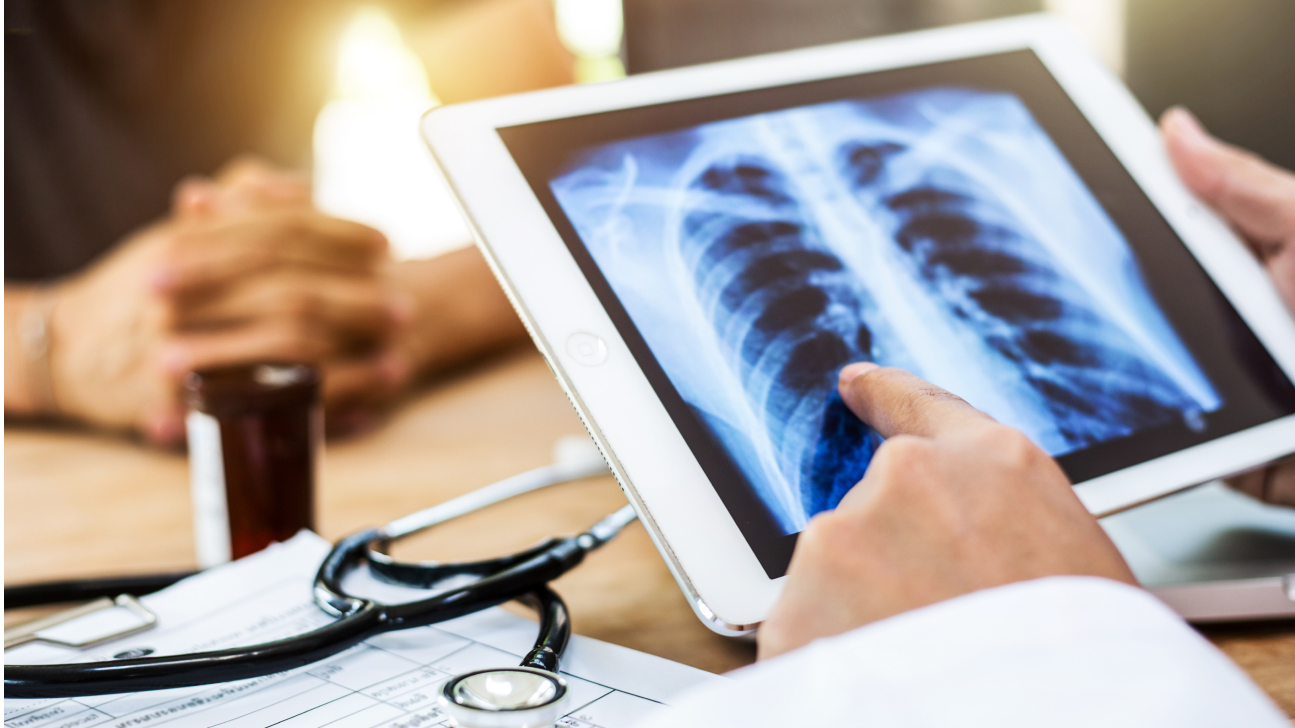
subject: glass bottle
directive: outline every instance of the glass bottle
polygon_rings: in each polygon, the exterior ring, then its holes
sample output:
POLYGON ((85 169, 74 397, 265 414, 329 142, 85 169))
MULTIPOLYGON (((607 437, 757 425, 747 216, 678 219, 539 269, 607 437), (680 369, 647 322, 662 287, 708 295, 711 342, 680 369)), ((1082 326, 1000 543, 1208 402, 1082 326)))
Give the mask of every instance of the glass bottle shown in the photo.
POLYGON ((185 394, 189 410, 187 422, 196 542, 199 567, 207 568, 259 551, 273 542, 286 540, 303 528, 314 529, 314 486, 323 427, 319 374, 313 367, 299 364, 262 363, 197 370, 186 378, 185 394))

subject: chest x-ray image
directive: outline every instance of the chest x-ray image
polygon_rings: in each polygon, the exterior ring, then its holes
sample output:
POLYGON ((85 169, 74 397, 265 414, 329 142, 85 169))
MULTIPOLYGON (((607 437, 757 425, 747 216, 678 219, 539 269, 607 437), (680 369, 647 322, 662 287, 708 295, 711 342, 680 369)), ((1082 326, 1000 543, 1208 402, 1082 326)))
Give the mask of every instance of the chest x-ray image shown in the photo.
POLYGON ((711 430, 785 534, 799 532, 814 513, 832 508, 861 477, 881 439, 844 407, 836 391, 837 373, 848 362, 868 360, 905 369, 959 395, 1002 422, 1021 429, 1053 457, 1176 421, 1197 429, 1222 402, 1156 305, 1125 239, 1023 104, 1014 95, 959 88, 931 88, 878 98, 839 101, 705 124, 691 129, 609 143, 583 150, 550 185, 555 197, 675 388, 711 430))

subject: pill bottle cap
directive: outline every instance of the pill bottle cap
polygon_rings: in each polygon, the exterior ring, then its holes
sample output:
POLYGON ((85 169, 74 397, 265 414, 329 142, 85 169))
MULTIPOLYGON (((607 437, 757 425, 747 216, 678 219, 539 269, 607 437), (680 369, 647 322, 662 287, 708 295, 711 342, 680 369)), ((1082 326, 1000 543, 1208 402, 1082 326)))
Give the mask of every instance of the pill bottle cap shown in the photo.
POLYGON ((312 405, 319 400, 320 378, 317 370, 312 366, 294 363, 263 362, 251 364, 206 368, 189 373, 185 381, 185 399, 190 408, 215 416, 250 413, 295 406, 304 407, 312 405))

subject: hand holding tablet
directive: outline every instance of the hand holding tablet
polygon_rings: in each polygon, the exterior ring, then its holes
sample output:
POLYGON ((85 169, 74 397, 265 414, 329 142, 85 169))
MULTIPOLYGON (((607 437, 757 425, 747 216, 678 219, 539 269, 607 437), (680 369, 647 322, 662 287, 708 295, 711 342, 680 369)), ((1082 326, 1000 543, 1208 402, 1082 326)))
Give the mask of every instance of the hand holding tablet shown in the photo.
MULTIPOLYGON (((1244 239, 1268 272, 1289 311, 1295 314, 1295 173, 1275 167, 1250 153, 1223 143, 1209 135, 1189 112, 1175 108, 1165 113, 1160 123, 1172 161, 1180 176, 1192 192, 1217 211, 1244 239)), ((1287 460, 1228 480, 1230 485, 1260 500, 1280 505, 1295 506, 1295 460, 1287 460)))
POLYGON ((494 269, 698 614, 717 631, 741 631, 764 619, 779 593, 798 535, 814 515, 837 507, 866 474, 884 439, 837 394, 836 377, 845 364, 862 360, 909 371, 1022 432, 1056 461, 1089 512, 1104 514, 1277 459, 1295 450, 1295 328, 1273 287, 1246 249, 1177 182, 1156 130, 1128 93, 1049 21, 1025 18, 826 47, 438 109, 424 119, 424 134, 494 269))

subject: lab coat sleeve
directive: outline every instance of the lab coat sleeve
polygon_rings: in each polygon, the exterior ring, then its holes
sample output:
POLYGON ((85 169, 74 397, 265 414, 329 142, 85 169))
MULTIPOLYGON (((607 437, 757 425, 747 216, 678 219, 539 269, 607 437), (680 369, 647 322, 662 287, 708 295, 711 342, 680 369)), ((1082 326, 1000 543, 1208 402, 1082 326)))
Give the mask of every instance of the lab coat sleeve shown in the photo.
POLYGON ((690 694, 640 728, 835 726, 992 726, 999 728, 1050 726, 1154 727, 1227 726, 1290 726, 1270 700, 1227 658, 1146 591, 1108 580, 1088 577, 1051 577, 982 591, 902 614, 732 673, 732 682, 690 694))

